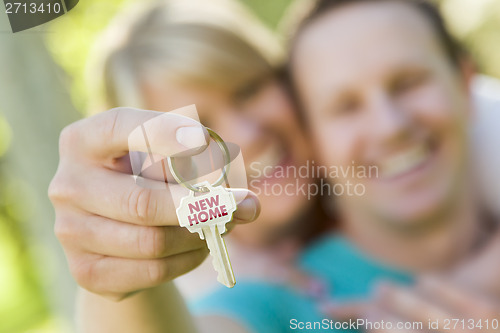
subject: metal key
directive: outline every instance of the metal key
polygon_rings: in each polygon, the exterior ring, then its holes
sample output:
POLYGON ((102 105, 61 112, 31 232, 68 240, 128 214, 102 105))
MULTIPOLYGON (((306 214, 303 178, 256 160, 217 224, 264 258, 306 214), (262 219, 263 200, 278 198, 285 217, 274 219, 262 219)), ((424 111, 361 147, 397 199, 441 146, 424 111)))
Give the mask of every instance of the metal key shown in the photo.
POLYGON ((218 274, 217 280, 227 287, 232 288, 235 284, 235 280, 230 261, 224 240, 221 235, 226 231, 225 224, 232 220, 233 214, 237 207, 233 193, 227 191, 224 187, 220 186, 214 187, 207 182, 194 185, 207 191, 196 197, 194 191, 190 191, 189 195, 181 199, 180 205, 176 211, 180 225, 187 228, 192 233, 197 232, 201 239, 205 239, 213 259, 212 263, 218 274))

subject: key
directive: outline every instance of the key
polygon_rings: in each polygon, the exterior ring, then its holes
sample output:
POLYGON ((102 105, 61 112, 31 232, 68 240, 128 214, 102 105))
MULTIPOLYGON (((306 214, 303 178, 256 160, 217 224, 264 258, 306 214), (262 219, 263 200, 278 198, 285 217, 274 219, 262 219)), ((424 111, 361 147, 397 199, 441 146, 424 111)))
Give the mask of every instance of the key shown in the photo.
POLYGON ((221 235, 226 231, 226 224, 232 220, 234 212, 237 208, 233 194, 221 186, 214 187, 207 182, 195 185, 195 187, 207 189, 207 191, 195 196, 194 191, 190 191, 189 195, 181 199, 181 203, 176 210, 177 215, 180 225, 187 228, 192 233, 197 232, 201 239, 205 239, 211 255, 214 268, 218 274, 217 280, 228 288, 232 288, 236 282, 224 240, 221 235))

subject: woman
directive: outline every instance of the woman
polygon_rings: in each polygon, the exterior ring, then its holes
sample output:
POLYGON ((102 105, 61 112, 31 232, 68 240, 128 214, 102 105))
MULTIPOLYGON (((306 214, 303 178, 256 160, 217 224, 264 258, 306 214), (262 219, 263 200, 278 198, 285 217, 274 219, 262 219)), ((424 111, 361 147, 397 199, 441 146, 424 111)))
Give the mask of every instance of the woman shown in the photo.
MULTIPOLYGON (((227 142, 234 143, 241 149, 251 190, 258 194, 261 207, 260 218, 254 223, 242 226, 230 234, 231 255, 236 275, 244 276, 256 274, 256 267, 266 266, 268 279, 279 271, 283 280, 286 268, 266 262, 269 255, 254 255, 259 248, 275 257, 287 256, 324 229, 327 225, 315 201, 307 200, 307 194, 295 189, 312 183, 314 179, 307 177, 295 178, 293 174, 277 175, 279 169, 298 169, 310 160, 311 154, 291 103, 281 83, 280 73, 276 70, 282 61, 283 52, 270 33, 237 3, 230 1, 222 1, 209 4, 195 1, 175 2, 164 1, 141 4, 116 19, 103 36, 96 49, 95 79, 105 85, 94 84, 105 94, 100 110, 126 105, 149 110, 170 111, 189 104, 195 104, 202 124, 214 130, 227 142), (287 188, 292 195, 280 196, 273 195, 265 188, 269 185, 279 189, 287 188), (304 223, 304 217, 318 214, 313 223, 304 223), (116 40, 118 29, 123 38, 116 40)), ((208 260, 204 266, 205 274, 213 274, 208 260)), ((198 291, 185 288, 188 293, 198 294, 198 291)), ((189 284, 189 276, 184 283, 189 284)))
MULTIPOLYGON (((160 1, 136 6, 116 19, 97 46, 94 64, 96 82, 91 83, 103 96, 95 108, 102 110, 124 105, 153 110, 168 111, 190 104, 196 104, 201 122, 222 136, 226 142, 232 142, 240 146, 248 172, 250 189, 258 194, 262 212, 256 222, 236 228, 228 238, 228 248, 237 281, 256 280, 289 284, 308 293, 317 291, 320 284, 309 278, 293 266, 294 256, 307 241, 326 229, 328 220, 322 215, 315 200, 308 200, 308 193, 298 190, 315 181, 308 176, 295 178, 294 174, 278 175, 275 170, 296 170, 305 165, 310 158, 311 152, 288 97, 283 89, 277 68, 281 61, 281 51, 268 32, 247 13, 233 2, 160 1), (265 191, 268 185, 278 188, 286 188, 288 195, 278 196, 265 191)), ((216 280, 209 259, 202 267, 179 281, 181 291, 190 297, 211 291, 216 280)), ((117 247, 112 251, 89 249, 93 253, 121 258, 117 247)), ((83 292, 83 303, 104 302, 89 293, 83 292)), ((121 171, 130 172, 126 156, 120 159, 121 171)), ((119 306, 133 306, 137 298, 123 300, 119 306)), ((161 293, 162 286, 140 295, 161 293)), ((84 309, 102 311, 99 306, 84 307, 84 309)), ((66 231, 58 233, 63 242, 67 235, 66 231)), ((92 287, 83 283, 88 289, 103 294, 92 287)), ((97 331, 96 327, 89 327, 88 331, 97 331)), ((109 275, 101 279, 114 279, 109 275)), ((137 291, 132 288, 126 294, 137 291)))

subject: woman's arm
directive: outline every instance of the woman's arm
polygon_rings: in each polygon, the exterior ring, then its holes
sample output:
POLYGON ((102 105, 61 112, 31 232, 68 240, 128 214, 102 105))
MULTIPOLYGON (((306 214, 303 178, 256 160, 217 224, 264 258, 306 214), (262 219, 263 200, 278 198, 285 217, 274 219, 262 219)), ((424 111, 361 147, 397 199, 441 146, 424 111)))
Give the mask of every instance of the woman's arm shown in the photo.
POLYGON ((168 282, 160 286, 142 291, 120 302, 110 300, 82 289, 79 289, 77 313, 78 328, 79 326, 83 333, 107 333, 111 332, 132 333, 138 332, 145 333, 176 332, 197 332, 194 321, 189 313, 183 300, 172 282, 168 282))
POLYGON ((159 286, 140 292, 120 302, 112 301, 82 289, 79 290, 77 309, 77 321, 82 333, 107 333, 111 332, 130 333, 156 333, 177 332, 190 333, 194 332, 207 333, 248 333, 245 329, 236 322, 226 317, 218 316, 194 317, 190 314, 181 296, 172 281, 159 286))

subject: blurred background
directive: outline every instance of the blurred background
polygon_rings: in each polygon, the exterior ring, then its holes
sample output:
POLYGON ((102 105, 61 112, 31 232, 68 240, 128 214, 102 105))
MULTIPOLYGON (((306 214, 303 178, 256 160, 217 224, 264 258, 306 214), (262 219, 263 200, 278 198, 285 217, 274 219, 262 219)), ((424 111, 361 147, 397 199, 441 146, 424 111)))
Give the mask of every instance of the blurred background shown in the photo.
MULTIPOLYGON (((134 0, 83 0, 69 13, 45 25, 12 35, 5 13, 0 14, 0 237, 0 333, 33 332, 74 332, 72 321, 75 285, 67 269, 64 255, 53 233, 54 213, 46 194, 49 182, 56 170, 58 159, 57 145, 59 132, 67 124, 85 116, 88 105, 88 93, 85 87, 85 64, 92 45, 100 32, 119 9, 134 0)), ((500 0, 443 0, 438 2, 453 32, 468 48, 475 59, 481 73, 500 78, 500 0)), ((280 19, 294 0, 240 0, 252 10, 266 25, 280 33, 280 19)))

